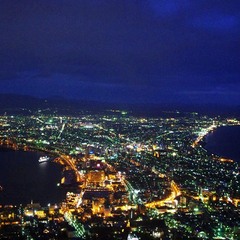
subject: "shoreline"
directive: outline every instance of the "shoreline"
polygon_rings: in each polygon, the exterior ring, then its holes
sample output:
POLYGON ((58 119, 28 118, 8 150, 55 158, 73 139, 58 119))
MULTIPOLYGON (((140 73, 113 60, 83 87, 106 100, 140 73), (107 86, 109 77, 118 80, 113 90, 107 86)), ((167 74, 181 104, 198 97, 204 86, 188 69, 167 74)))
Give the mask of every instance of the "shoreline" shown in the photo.
POLYGON ((19 145, 15 143, 10 140, 0 140, 0 148, 11 149, 9 150, 15 151, 32 152, 45 153, 54 159, 50 162, 53 162, 57 164, 57 165, 62 167, 61 174, 63 174, 64 165, 65 166, 67 166, 71 168, 74 172, 76 177, 76 181, 77 183, 80 182, 81 178, 81 173, 80 175, 77 169, 72 162, 72 157, 69 155, 62 152, 56 152, 55 150, 51 151, 52 150, 38 148, 34 146, 20 145, 19 145), (58 161, 58 159, 61 159, 61 161, 58 161), (6 141, 7 143, 4 142, 6 141))
POLYGON ((1 166, 1 180, 0 184, 3 189, 0 193, 0 205, 4 206, 7 205, 16 205, 18 206, 22 204, 24 205, 29 204, 32 199, 36 203, 40 203, 41 206, 46 206, 50 203, 55 204, 59 204, 66 199, 66 190, 58 185, 60 183, 62 176, 62 166, 58 164, 50 162, 46 164, 40 164, 38 161, 39 157, 43 154, 38 151, 26 151, 20 150, 16 151, 10 148, 6 148, 1 146, 0 148, 1 156, 0 162, 1 166))
POLYGON ((210 155, 214 158, 212 159, 215 160, 225 163, 227 162, 232 163, 238 163, 240 162, 231 158, 226 155, 220 155, 214 152, 207 149, 206 146, 207 144, 206 139, 209 135, 211 133, 215 133, 213 132, 219 130, 219 128, 232 127, 239 127, 240 129, 240 124, 235 124, 237 125, 223 125, 217 126, 213 129, 212 129, 202 136, 201 135, 201 140, 196 143, 198 144, 194 145, 194 144, 196 141, 192 144, 192 147, 200 146, 203 149, 210 155))

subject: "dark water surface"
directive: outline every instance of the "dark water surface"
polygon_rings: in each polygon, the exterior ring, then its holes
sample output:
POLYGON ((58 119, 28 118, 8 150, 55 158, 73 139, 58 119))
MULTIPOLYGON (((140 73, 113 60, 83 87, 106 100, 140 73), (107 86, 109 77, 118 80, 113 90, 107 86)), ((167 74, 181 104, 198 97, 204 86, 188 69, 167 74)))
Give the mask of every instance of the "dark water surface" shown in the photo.
POLYGON ((206 143, 205 147, 209 152, 225 157, 230 158, 240 163, 240 126, 228 126, 224 127, 220 127, 218 128, 213 132, 206 136, 206 143))
POLYGON ((24 204, 28 203, 32 200, 41 204, 44 206, 50 203, 57 203, 64 199, 65 194, 63 189, 57 187, 57 183, 60 182, 61 176, 61 166, 51 162, 39 163, 38 160, 40 156, 44 155, 43 153, 35 152, 14 151, 9 149, 0 148, 0 184, 3 188, 3 191, 0 192, 0 204, 24 204))

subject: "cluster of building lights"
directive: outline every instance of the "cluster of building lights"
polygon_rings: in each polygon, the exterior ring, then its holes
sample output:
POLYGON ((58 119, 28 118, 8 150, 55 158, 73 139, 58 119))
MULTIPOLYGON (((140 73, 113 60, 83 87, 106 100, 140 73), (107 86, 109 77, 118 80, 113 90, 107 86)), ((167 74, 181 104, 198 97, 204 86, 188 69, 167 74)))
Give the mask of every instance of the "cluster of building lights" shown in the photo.
MULTIPOLYGON (((174 239, 178 236, 205 239, 213 239, 219 237, 226 239, 233 239, 240 231, 239 203, 240 201, 239 168, 236 162, 207 152, 202 146, 205 136, 219 126, 228 125, 239 125, 239 121, 235 119, 227 119, 219 117, 212 118, 189 113, 182 115, 177 114, 168 118, 140 118, 129 115, 125 112, 113 112, 109 114, 82 114, 77 117, 70 116, 44 115, 39 112, 30 116, 0 116, 0 139, 2 145, 13 149, 40 150, 54 157, 56 162, 64 166, 63 175, 61 185, 70 190, 66 197, 52 212, 38 206, 37 210, 23 207, 23 212, 13 217, 22 229, 40 228, 42 224, 49 225, 52 218, 57 225, 65 223, 73 227, 73 235, 80 238, 88 237, 95 239, 102 234, 107 239, 111 237, 117 239, 174 239), (101 231, 108 228, 107 232, 101 231)), ((5 212, 14 212, 16 208, 9 209, 3 206, 0 210, 1 231, 7 224, 14 225, 10 217, 6 217, 5 212)), ((55 230, 47 226, 44 232, 38 234, 52 234, 55 230)), ((60 227, 56 232, 55 239, 63 234, 60 227)), ((24 234, 30 236, 31 230, 24 234)), ((23 233, 16 231, 16 235, 23 233)))

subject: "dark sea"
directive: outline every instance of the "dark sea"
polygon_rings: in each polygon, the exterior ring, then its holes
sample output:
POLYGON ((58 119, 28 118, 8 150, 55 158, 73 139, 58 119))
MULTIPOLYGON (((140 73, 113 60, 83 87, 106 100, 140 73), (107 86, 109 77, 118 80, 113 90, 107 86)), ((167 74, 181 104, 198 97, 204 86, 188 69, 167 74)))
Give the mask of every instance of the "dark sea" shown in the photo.
POLYGON ((65 192, 62 188, 57 186, 61 179, 61 166, 56 164, 57 163, 49 162, 39 163, 38 161, 39 157, 44 155, 43 153, 37 152, 14 151, 14 150, 4 148, 0 148, 0 186, 4 187, 0 194, 0 205, 10 204, 14 205, 30 203, 32 201, 36 203, 39 203, 43 206, 45 206, 49 203, 53 204, 58 203, 65 198, 65 192))
POLYGON ((214 132, 213 132, 207 135, 206 140, 206 145, 204 146, 209 152, 225 157, 232 159, 237 162, 240 163, 240 126, 225 126, 217 128, 214 132))

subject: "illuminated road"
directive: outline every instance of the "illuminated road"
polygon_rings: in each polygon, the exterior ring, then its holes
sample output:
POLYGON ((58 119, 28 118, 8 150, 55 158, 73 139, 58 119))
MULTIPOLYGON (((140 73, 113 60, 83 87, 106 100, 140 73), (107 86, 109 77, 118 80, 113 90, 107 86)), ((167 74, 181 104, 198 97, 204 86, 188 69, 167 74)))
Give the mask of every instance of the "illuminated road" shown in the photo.
POLYGON ((76 229, 76 237, 84 237, 85 235, 85 230, 83 225, 76 219, 75 218, 72 214, 71 212, 67 211, 66 211, 64 215, 64 217, 68 223, 76 229))
POLYGON ((74 171, 76 176, 77 182, 81 182, 83 181, 83 177, 79 172, 72 160, 69 156, 63 154, 59 156, 60 159, 74 171))
POLYGON ((129 196, 130 200, 131 201, 135 204, 141 203, 141 201, 142 200, 138 199, 137 195, 138 191, 134 189, 130 183, 130 182, 125 179, 122 181, 123 184, 126 188, 130 194, 129 196))
POLYGON ((177 196, 181 195, 181 192, 179 188, 175 182, 173 181, 171 181, 171 188, 172 192, 171 192, 170 196, 167 197, 167 198, 157 201, 155 201, 145 204, 146 207, 151 208, 155 208, 157 206, 165 206, 166 204, 166 202, 170 202, 174 200, 177 196))
POLYGON ((233 202, 236 207, 237 207, 240 202, 240 199, 235 199, 237 198, 233 199, 233 202))
POLYGON ((58 136, 58 139, 60 139, 61 135, 64 130, 66 123, 63 123, 62 127, 58 136))

